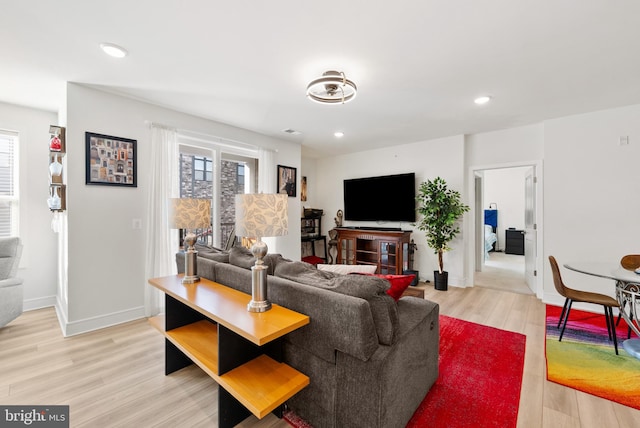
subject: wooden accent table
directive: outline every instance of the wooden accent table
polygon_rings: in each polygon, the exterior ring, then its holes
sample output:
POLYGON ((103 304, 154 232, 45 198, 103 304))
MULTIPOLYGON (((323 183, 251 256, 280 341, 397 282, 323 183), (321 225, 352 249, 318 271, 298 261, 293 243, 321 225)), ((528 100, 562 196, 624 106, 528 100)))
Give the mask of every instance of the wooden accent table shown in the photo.
POLYGON ((278 339, 290 332, 309 323, 309 317, 275 304, 270 311, 259 313, 248 312, 246 308, 251 296, 220 284, 204 279, 194 284, 184 285, 180 282, 183 275, 150 279, 149 283, 165 293, 166 315, 151 318, 149 322, 165 336, 165 375, 195 363, 219 384, 218 424, 221 428, 234 426, 249 416, 250 412, 260 419, 273 411, 281 418, 282 404, 309 384, 309 378, 281 361, 281 345, 278 339))
POLYGON ((411 231, 393 230, 360 229, 352 228, 338 227, 334 229, 338 232, 337 241, 337 264, 346 264, 351 265, 356 264, 376 266, 376 273, 387 274, 402 274, 404 269, 408 269, 410 239, 411 231))

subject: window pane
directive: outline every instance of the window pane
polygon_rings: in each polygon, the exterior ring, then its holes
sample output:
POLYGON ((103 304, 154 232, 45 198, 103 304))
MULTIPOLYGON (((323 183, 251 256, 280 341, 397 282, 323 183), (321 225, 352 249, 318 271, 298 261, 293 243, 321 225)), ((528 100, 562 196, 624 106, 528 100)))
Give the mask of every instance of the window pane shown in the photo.
POLYGON ((194 168, 196 171, 199 170, 201 171, 204 170, 204 162, 201 158, 197 158, 195 159, 194 160, 194 168))
POLYGON ((15 137, 4 134, 0 134, 0 195, 7 196, 14 196, 14 167, 13 152, 15 137))
POLYGON ((204 178, 204 174, 202 170, 198 170, 194 171, 194 179, 198 181, 202 181, 204 178))
POLYGON ((12 215, 11 203, 7 202, 0 202, 0 237, 7 237, 12 235, 11 230, 12 218, 11 213, 12 215))

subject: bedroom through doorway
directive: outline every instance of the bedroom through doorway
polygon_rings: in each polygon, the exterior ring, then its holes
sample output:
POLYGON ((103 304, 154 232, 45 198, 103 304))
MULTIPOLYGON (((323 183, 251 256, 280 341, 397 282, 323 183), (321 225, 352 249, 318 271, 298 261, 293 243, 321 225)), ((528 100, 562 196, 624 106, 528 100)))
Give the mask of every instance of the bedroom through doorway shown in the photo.
POLYGON ((530 206, 531 202, 527 200, 526 190, 527 178, 533 168, 529 166, 519 166, 516 167, 495 168, 475 171, 476 177, 476 207, 475 212, 476 228, 481 230, 475 235, 483 242, 476 246, 476 267, 474 275, 474 286, 485 287, 523 294, 535 294, 534 290, 527 284, 526 273, 525 238, 528 232, 528 216, 533 208, 530 206))

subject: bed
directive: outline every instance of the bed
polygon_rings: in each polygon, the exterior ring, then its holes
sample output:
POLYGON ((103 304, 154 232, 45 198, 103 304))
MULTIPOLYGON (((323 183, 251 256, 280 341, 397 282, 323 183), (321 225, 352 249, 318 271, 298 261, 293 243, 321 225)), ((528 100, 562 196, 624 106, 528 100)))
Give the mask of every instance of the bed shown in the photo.
POLYGON ((493 250, 493 246, 497 239, 497 235, 493 230, 493 226, 486 224, 484 226, 484 242, 485 256, 485 260, 489 260, 489 251, 493 250))

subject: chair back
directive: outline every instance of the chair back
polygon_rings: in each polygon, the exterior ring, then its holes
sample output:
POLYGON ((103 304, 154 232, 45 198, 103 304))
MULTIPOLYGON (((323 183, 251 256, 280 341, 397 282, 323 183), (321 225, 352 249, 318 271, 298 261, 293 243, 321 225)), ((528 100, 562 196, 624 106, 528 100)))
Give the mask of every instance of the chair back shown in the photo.
POLYGON ((553 279, 556 290, 561 296, 566 297, 566 287, 563 282, 561 276, 558 265, 556 260, 554 256, 549 256, 549 260, 550 262, 553 275, 553 279))
POLYGON ((620 262, 621 265, 624 269, 632 271, 638 268, 640 268, 640 255, 636 254, 629 254, 631 255, 627 255, 623 256, 620 262))
POLYGON ((12 278, 16 276, 21 255, 22 249, 21 241, 19 237, 2 237, 0 240, 0 281, 8 278, 12 278))

